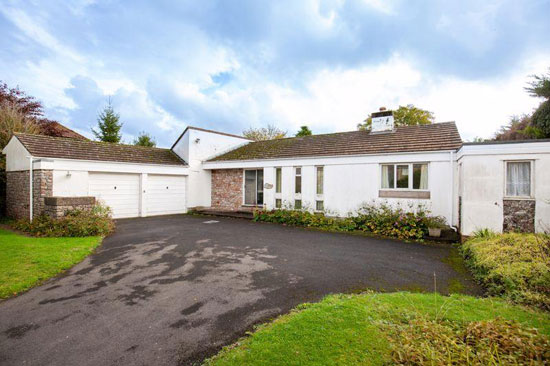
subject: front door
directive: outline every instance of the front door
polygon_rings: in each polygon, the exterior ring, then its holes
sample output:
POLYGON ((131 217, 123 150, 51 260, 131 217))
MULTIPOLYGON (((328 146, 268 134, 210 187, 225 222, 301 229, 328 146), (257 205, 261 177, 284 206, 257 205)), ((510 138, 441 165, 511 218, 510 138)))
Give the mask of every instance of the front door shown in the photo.
POLYGON ((263 169, 258 170, 245 170, 244 198, 244 205, 263 205, 263 169))

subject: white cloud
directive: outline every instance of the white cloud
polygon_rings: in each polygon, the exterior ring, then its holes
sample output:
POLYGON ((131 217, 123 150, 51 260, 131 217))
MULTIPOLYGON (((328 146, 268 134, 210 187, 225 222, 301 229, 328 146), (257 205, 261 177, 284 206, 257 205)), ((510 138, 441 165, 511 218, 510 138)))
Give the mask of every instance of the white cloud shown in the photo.
POLYGON ((388 14, 393 14, 394 12, 394 5, 395 7, 394 1, 386 0, 363 0, 363 2, 372 8, 380 12, 388 14))
POLYGON ((316 75, 309 83, 306 92, 271 84, 266 87, 270 105, 266 110, 270 110, 286 128, 293 130, 306 122, 316 131, 342 131, 351 130, 370 113, 377 110, 381 106, 395 108, 400 105, 413 104, 434 112, 438 122, 455 120, 464 139, 471 139, 476 136, 491 137, 498 128, 509 121, 510 116, 531 112, 540 101, 529 96, 524 90, 528 75, 545 72, 550 56, 541 56, 519 68, 507 76, 492 80, 464 80, 453 77, 434 77, 427 73, 421 71, 396 54, 385 63, 377 66, 348 70, 326 70, 316 75))

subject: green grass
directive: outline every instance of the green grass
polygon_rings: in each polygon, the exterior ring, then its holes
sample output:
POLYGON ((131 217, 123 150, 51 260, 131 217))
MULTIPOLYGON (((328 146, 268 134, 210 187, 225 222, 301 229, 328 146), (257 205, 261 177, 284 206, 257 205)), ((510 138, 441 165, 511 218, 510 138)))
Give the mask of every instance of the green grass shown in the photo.
POLYGON ((92 252, 101 243, 101 237, 65 238, 39 238, 22 236, 6 230, 0 229, 0 298, 7 298, 32 287, 73 266, 92 252))
MULTIPOLYGON (((544 336, 550 335, 550 314, 511 305, 501 300, 476 298, 462 295, 453 295, 446 297, 440 295, 399 292, 397 293, 370 293, 358 295, 332 295, 315 304, 303 304, 289 314, 281 316, 271 323, 260 326, 254 333, 231 346, 225 348, 216 356, 204 362, 207 366, 246 365, 250 366, 271 365, 381 365, 395 360, 397 350, 401 350, 408 343, 390 338, 397 337, 392 331, 396 325, 407 328, 409 323, 421 320, 430 324, 444 324, 447 329, 461 329, 476 322, 496 319, 517 321, 522 329, 535 328, 544 336), (394 341, 400 343, 397 347, 394 341)), ((412 352, 422 352, 423 336, 413 341, 413 346, 408 349, 412 352)), ((434 345, 441 343, 437 334, 434 345)))

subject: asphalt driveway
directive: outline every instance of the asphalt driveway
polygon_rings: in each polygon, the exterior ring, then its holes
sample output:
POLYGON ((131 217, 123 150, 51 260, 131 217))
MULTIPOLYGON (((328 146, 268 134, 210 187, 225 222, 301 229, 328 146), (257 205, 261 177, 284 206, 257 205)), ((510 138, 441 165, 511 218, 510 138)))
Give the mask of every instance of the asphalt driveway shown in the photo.
POLYGON ((318 300, 328 293, 357 291, 369 288, 381 290, 417 290, 434 291, 434 273, 438 291, 445 293, 449 287, 462 283, 466 292, 478 292, 477 288, 466 274, 455 271, 449 263, 450 246, 431 246, 350 235, 325 233, 243 220, 187 216, 183 215, 118 221, 116 233, 106 239, 98 251, 64 275, 15 298, 0 303, 0 365, 189 365, 197 363, 240 336, 254 324, 288 311, 299 303, 318 300))

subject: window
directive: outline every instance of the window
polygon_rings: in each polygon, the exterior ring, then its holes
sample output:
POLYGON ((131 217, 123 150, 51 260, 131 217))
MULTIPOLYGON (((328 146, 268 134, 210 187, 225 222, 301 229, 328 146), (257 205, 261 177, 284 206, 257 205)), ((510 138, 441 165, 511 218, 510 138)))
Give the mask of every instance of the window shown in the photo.
POLYGON ((323 211, 324 209, 324 201, 316 201, 316 211, 323 211))
POLYGON ((413 164, 413 189, 420 189, 424 190, 428 189, 428 172, 427 174, 428 169, 428 165, 426 164, 413 164))
POLYGON ((302 182, 301 167, 296 167, 295 170, 295 193, 297 194, 301 194, 302 190, 302 182))
POLYGON ((282 179, 282 168, 276 168, 276 178, 275 189, 275 193, 281 193, 282 179))
POLYGON ((324 192, 324 168, 322 167, 317 167, 316 170, 316 194, 318 195, 322 195, 324 192))
POLYGON ((396 172, 396 188, 409 188, 409 166, 407 165, 397 165, 396 172))
POLYGON ((428 163, 416 163, 410 164, 385 164, 381 166, 381 189, 403 189, 424 190, 428 189, 428 163))
POLYGON ((395 188, 394 183, 394 170, 395 166, 393 165, 383 165, 382 168, 382 188, 388 189, 395 188))
POLYGON ((298 199, 296 200, 295 201, 294 208, 298 210, 298 209, 302 209, 302 200, 298 199))
POLYGON ((275 207, 279 209, 282 207, 282 200, 280 199, 276 199, 275 202, 275 207))
POLYGON ((513 197, 531 197, 531 162, 527 161, 521 162, 506 162, 506 196, 513 197))

